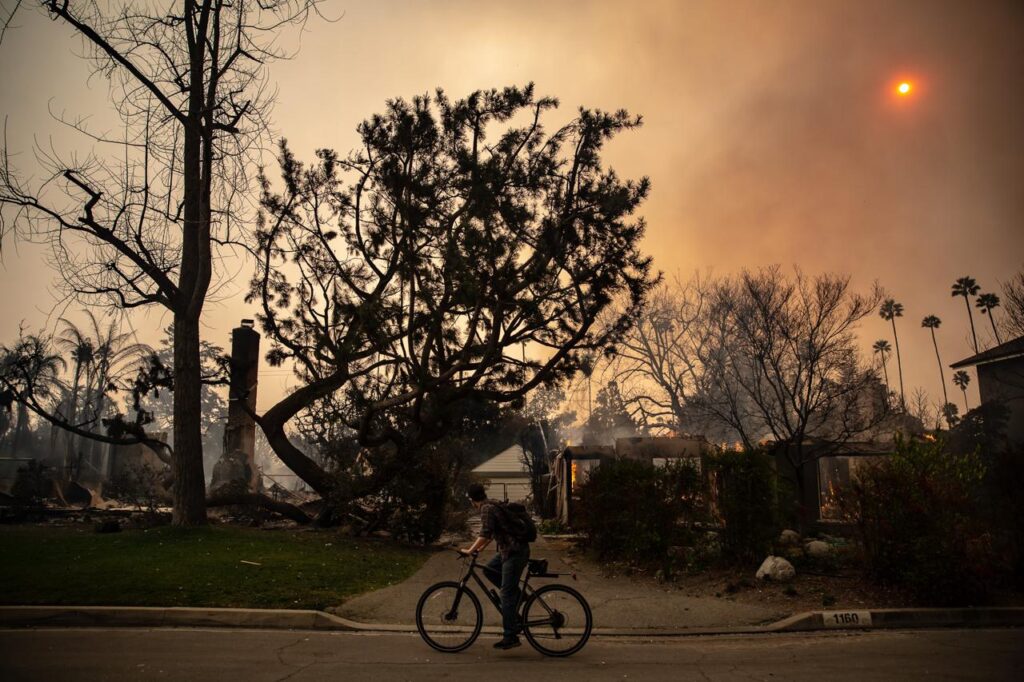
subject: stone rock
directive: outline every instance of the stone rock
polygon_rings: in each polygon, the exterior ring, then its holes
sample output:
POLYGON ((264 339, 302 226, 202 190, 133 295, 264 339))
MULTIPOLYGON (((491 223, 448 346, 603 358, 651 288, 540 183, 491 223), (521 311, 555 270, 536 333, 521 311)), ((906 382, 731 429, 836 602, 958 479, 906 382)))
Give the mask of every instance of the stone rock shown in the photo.
POLYGON ((770 555, 764 561, 761 565, 756 574, 757 580, 769 580, 775 582, 786 582, 795 578, 796 572, 792 564, 784 558, 770 555))
POLYGON ((831 548, 826 542, 819 540, 813 540, 806 543, 804 549, 807 555, 812 558, 827 558, 831 553, 831 548))
POLYGON ((790 529, 786 529, 781 532, 778 543, 783 546, 794 546, 799 544, 800 540, 800 533, 790 529))

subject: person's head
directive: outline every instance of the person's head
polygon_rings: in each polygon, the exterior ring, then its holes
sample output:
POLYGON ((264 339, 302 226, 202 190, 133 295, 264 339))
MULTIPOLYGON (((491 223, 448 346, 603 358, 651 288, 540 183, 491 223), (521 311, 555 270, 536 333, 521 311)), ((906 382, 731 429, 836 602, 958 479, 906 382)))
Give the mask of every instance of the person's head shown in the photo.
POLYGON ((468 495, 474 507, 479 507, 486 498, 486 491, 483 485, 479 483, 472 483, 468 489, 468 495))

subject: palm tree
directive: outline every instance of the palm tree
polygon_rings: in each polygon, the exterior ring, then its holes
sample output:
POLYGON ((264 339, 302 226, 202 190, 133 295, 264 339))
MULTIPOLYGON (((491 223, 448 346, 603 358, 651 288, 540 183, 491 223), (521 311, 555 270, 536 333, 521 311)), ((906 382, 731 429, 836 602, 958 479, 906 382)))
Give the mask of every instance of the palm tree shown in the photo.
POLYGON ((903 316, 903 305, 890 298, 884 301, 880 307, 879 314, 883 319, 891 322, 893 331, 897 358, 900 388, 900 404, 903 411, 906 410, 902 369, 901 356, 895 324, 895 318, 903 316))
MULTIPOLYGON (((88 323, 83 330, 65 318, 60 320, 64 328, 58 344, 70 353, 74 363, 73 386, 69 399, 67 419, 69 423, 93 431, 98 425, 106 409, 109 395, 117 389, 117 383, 130 373, 135 372, 151 350, 148 346, 133 342, 134 333, 121 331, 121 318, 114 316, 103 324, 92 311, 86 310, 88 323), (79 393, 84 387, 84 395, 79 399, 79 393)), ((70 476, 76 479, 87 453, 80 439, 69 436, 65 464, 70 476)), ((95 464, 101 446, 96 441, 90 441, 88 448, 89 461, 95 464)))
POLYGON ((83 371, 93 363, 95 351, 94 343, 71 323, 62 317, 59 321, 64 325, 63 334, 56 339, 56 345, 61 349, 69 353, 74 366, 73 373, 73 379, 67 407, 68 411, 67 417, 70 423, 74 424, 75 420, 79 393, 83 371))
MULTIPOLYGON (((930 329, 934 347, 940 372, 940 379, 943 390, 944 400, 944 405, 949 403, 947 391, 945 384, 944 371, 936 341, 935 331, 941 324, 941 319, 934 315, 928 315, 922 321, 922 327, 930 329)), ((947 424, 951 426, 951 422, 947 416, 947 424)))
MULTIPOLYGON (((96 340, 95 365, 90 392, 90 403, 93 419, 98 423, 102 420, 110 393, 117 390, 117 384, 125 377, 137 372, 145 362, 152 350, 149 346, 135 342, 133 332, 121 332, 121 319, 115 316, 111 318, 105 329, 100 328, 94 317, 90 315, 96 340)), ((103 445, 97 441, 91 441, 89 451, 90 462, 97 465, 103 445)))
POLYGON ((983 293, 978 296, 975 304, 981 311, 983 315, 988 315, 990 320, 995 337, 998 345, 1002 343, 995 323, 993 310, 1000 305, 1000 299, 998 295, 994 293, 983 293))
POLYGON ((51 352, 48 340, 37 335, 20 335, 17 344, 11 348, 0 346, 0 393, 4 393, 18 403, 17 419, 13 436, 12 450, 15 454, 20 450, 25 432, 29 425, 29 402, 34 403, 52 398, 60 386, 59 376, 64 367, 64 361, 59 355, 51 352))
POLYGON ((891 353, 892 348, 888 341, 884 339, 880 339, 875 342, 872 347, 875 354, 880 355, 886 387, 886 403, 888 406, 889 398, 889 383, 887 371, 887 353, 891 353))
POLYGON ((974 279, 969 276, 965 276, 956 280, 952 286, 951 293, 952 297, 963 296, 968 311, 975 353, 979 352, 977 340, 970 306, 969 297, 976 295, 980 288, 974 279))
POLYGON ((962 370, 958 370, 954 375, 953 379, 953 383, 959 387, 963 393, 965 402, 965 415, 969 408, 967 398, 966 389, 970 382, 970 377, 966 371, 962 370))
MULTIPOLYGON (((74 366, 71 391, 67 398, 65 417, 70 425, 77 426, 79 413, 79 396, 83 371, 88 372, 92 366, 95 358, 95 346, 93 341, 75 325, 65 318, 60 318, 59 322, 63 324, 63 332, 56 340, 57 346, 70 354, 74 366)), ((70 477, 73 465, 76 443, 80 440, 69 432, 66 436, 66 446, 64 464, 66 475, 70 477)), ((91 310, 87 313, 92 316, 91 310)), ((88 386, 92 383, 87 381, 88 386)))

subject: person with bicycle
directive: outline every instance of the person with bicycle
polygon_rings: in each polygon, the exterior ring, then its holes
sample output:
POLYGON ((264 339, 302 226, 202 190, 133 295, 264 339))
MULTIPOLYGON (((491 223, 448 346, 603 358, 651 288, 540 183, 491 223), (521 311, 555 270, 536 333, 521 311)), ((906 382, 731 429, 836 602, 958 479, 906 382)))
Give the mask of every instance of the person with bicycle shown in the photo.
POLYGON ((508 511, 500 507, 501 503, 487 498, 484 486, 478 483, 469 485, 468 495, 473 505, 481 514, 481 533, 470 547, 459 551, 466 555, 477 554, 493 541, 497 543, 497 555, 482 568, 485 576, 500 589, 500 599, 502 615, 503 638, 494 644, 494 648, 505 650, 520 646, 521 642, 517 635, 520 629, 517 612, 520 595, 519 582, 530 556, 529 542, 518 539, 509 531, 507 520, 508 511))

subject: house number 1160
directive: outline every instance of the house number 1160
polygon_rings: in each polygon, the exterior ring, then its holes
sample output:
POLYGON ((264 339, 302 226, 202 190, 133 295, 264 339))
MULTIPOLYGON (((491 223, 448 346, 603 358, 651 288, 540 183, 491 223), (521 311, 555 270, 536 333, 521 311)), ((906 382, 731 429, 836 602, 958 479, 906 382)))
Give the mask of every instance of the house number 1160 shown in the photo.
POLYGON ((851 611, 849 612, 825 612, 822 614, 825 627, 830 628, 871 627, 871 615, 870 611, 851 611))

